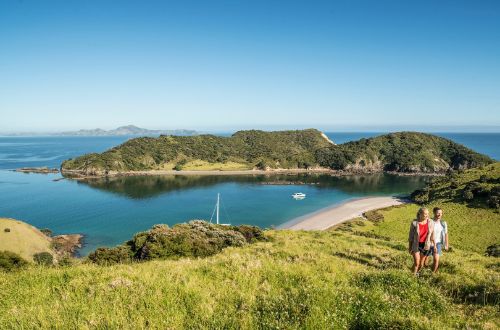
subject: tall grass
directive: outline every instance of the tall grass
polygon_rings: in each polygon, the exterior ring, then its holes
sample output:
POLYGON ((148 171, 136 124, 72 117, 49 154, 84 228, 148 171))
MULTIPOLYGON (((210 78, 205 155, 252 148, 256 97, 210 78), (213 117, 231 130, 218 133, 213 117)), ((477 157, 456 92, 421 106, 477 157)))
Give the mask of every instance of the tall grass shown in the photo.
POLYGON ((135 329, 140 328, 166 329, 201 328, 319 329, 334 328, 498 328, 499 312, 498 303, 498 262, 491 258, 467 251, 456 251, 448 256, 440 275, 432 277, 427 269, 420 278, 414 278, 410 273, 411 256, 397 248, 397 242, 362 236, 340 231, 318 232, 268 231, 271 242, 260 242, 240 248, 230 247, 217 255, 203 259, 188 259, 157 261, 104 267, 88 264, 57 268, 33 267, 14 273, 0 273, 0 328, 103 328, 135 329), (486 292, 486 300, 473 298, 486 292))

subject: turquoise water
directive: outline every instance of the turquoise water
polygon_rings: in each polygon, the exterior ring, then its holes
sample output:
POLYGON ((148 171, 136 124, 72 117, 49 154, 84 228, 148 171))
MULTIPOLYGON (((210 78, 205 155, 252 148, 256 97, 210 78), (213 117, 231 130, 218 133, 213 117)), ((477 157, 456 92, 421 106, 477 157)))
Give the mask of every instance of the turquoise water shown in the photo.
MULTIPOLYGON (((56 234, 67 233, 80 233, 85 235, 85 245, 80 254, 84 255, 100 246, 112 246, 127 240, 135 233, 146 229, 157 223, 166 223, 170 225, 192 219, 210 219, 215 203, 217 193, 221 193, 222 202, 221 213, 222 222, 254 224, 263 227, 277 226, 294 218, 349 199, 371 195, 386 195, 408 193, 423 185, 426 179, 415 177, 400 177, 388 175, 353 176, 338 178, 325 175, 303 176, 211 176, 201 177, 179 176, 157 176, 135 177, 94 180, 83 182, 65 180, 53 181, 61 176, 54 174, 45 175, 17 173, 5 170, 26 166, 45 166, 58 167, 61 161, 87 152, 99 152, 125 141, 126 137, 24 137, 20 138, 0 138, 0 174, 0 217, 9 217, 23 220, 40 228, 51 228, 56 234), (299 201, 293 200, 289 195, 299 191, 307 194, 307 198, 299 201), (262 183, 281 181, 285 185, 271 185, 262 183), (301 181, 314 185, 300 185, 301 181)), ((467 134, 456 138, 467 140, 469 144, 483 145, 483 150, 474 148, 498 159, 499 134, 487 137, 467 134), (482 144, 485 140, 496 141, 495 145, 482 144)), ((359 138, 361 133, 329 134, 333 140, 338 141, 359 138)))

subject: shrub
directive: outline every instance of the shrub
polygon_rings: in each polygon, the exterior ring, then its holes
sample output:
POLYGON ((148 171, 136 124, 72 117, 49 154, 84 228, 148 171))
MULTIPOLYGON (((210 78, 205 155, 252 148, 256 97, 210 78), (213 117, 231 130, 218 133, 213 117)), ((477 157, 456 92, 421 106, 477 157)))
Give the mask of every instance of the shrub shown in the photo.
POLYGON ((472 201, 474 199, 474 195, 472 191, 467 189, 463 191, 462 196, 466 201, 472 201))
POLYGON ((8 271, 12 271, 18 269, 27 265, 29 263, 17 254, 9 251, 0 251, 0 270, 8 271))
POLYGON ((57 264, 59 266, 73 266, 75 264, 75 260, 72 258, 68 256, 66 256, 59 260, 57 264))
POLYGON ((40 265, 49 266, 53 265, 53 255, 48 252, 39 252, 41 253, 36 253, 33 258, 35 262, 36 263, 40 265))
POLYGON ((126 263, 132 261, 132 252, 129 246, 122 245, 111 248, 105 248, 107 247, 100 248, 89 254, 88 259, 92 262, 101 265, 110 265, 120 263, 126 263))
POLYGON ((9 228, 5 228, 4 231, 4 232, 8 233, 11 232, 11 229, 9 228))
POLYGON ((257 241, 267 240, 262 230, 258 227, 245 225, 237 226, 227 226, 211 224, 205 221, 196 220, 185 224, 178 224, 171 228, 166 225, 155 225, 148 231, 137 233, 132 239, 123 245, 112 248, 99 248, 88 256, 89 261, 99 264, 111 264, 127 262, 134 260, 140 261, 145 260, 187 257, 206 257, 217 253, 228 246, 239 246, 257 241))
POLYGON ((50 229, 46 228, 39 230, 45 235, 49 237, 52 237, 53 233, 50 229))
POLYGON ((491 208, 497 209, 500 208, 500 197, 496 196, 490 196, 487 201, 488 206, 491 208))
POLYGON ((362 214, 368 220, 372 222, 377 223, 381 222, 385 219, 384 218, 383 214, 375 210, 373 211, 368 211, 362 214))
POLYGON ((245 225, 241 225, 239 226, 234 226, 228 227, 232 230, 233 230, 242 234, 248 243, 252 243, 258 241, 266 241, 267 239, 264 235, 264 234, 263 230, 256 226, 245 225))
POLYGON ((453 189, 457 189, 459 186, 459 182, 456 180, 451 180, 450 183, 450 188, 453 189))
POLYGON ((496 257, 500 257, 500 245, 498 244, 493 244, 495 245, 488 246, 485 254, 488 256, 496 257))
POLYGON ((151 230, 137 234, 130 243, 133 249, 134 257, 139 260, 147 260, 159 258, 196 257, 204 257, 212 255, 219 252, 224 248, 230 246, 243 246, 246 242, 245 238, 240 232, 220 226, 210 224, 204 221, 198 221, 194 220, 186 224, 179 224, 171 228, 164 226, 156 226, 151 230))
POLYGON ((420 204, 425 204, 429 202, 430 198, 428 189, 420 189, 422 190, 417 190, 413 192, 410 196, 410 197, 415 203, 420 204))

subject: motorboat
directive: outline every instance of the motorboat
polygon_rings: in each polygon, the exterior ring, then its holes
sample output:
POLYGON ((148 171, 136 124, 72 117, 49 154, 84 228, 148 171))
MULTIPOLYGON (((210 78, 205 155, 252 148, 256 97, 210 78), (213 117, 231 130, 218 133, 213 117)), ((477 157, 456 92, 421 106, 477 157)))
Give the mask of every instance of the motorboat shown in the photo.
POLYGON ((304 199, 306 196, 306 194, 299 192, 292 194, 292 197, 295 199, 304 199))

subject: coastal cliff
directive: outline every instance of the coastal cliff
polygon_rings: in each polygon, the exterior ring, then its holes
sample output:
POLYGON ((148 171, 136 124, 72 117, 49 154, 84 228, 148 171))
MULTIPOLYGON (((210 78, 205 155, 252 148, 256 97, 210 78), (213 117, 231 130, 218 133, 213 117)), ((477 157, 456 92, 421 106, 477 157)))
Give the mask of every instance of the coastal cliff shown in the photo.
POLYGON ((189 136, 161 136, 157 138, 145 137, 130 140, 101 154, 93 153, 64 161, 61 166, 61 173, 66 176, 103 176, 124 174, 171 173, 186 173, 194 171, 207 172, 237 171, 237 174, 253 171, 327 171, 338 174, 386 172, 407 173, 444 173, 449 169, 465 169, 494 162, 489 158, 450 140, 429 134, 410 132, 393 133, 338 145, 326 138, 325 134, 315 129, 268 132, 254 130, 237 132, 229 137, 209 135, 189 136))

